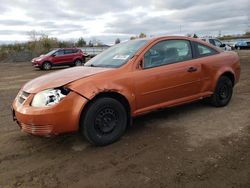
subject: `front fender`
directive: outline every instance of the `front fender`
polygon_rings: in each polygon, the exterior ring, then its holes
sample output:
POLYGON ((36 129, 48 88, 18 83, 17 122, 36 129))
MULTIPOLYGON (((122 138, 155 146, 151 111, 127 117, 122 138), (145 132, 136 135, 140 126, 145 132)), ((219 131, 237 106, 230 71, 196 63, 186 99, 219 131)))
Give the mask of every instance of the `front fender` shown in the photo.
POLYGON ((80 95, 90 101, 91 100, 99 94, 102 93, 107 93, 111 92, 120 94, 121 95, 125 98, 126 98, 130 106, 131 111, 132 113, 135 109, 135 95, 130 87, 127 87, 123 85, 110 82, 105 82, 101 84, 99 84, 91 82, 85 82, 80 85, 76 85, 72 84, 68 85, 67 87, 80 95))

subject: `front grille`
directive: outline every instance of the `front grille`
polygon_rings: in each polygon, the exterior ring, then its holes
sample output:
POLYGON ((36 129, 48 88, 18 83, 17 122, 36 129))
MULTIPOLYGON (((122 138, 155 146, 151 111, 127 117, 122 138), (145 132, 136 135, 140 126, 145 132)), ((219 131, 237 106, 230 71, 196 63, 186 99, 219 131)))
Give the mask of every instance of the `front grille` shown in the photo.
POLYGON ((31 93, 28 93, 24 91, 22 92, 23 96, 27 98, 30 94, 31 93))
POLYGON ((18 96, 18 101, 20 104, 24 104, 22 103, 26 100, 20 96, 19 98, 18 96))
POLYGON ((30 94, 31 93, 28 93, 24 91, 22 91, 20 95, 18 97, 18 102, 21 104, 23 104, 26 99, 27 99, 30 94))
POLYGON ((51 135, 53 130, 53 126, 51 125, 30 125, 21 123, 21 127, 24 132, 36 135, 45 136, 51 135))

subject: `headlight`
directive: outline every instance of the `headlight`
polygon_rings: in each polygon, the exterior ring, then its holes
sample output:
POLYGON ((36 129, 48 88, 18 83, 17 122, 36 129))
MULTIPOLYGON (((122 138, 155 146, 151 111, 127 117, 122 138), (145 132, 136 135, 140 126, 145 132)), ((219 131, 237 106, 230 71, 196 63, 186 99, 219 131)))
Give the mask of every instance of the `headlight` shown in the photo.
POLYGON ((34 59, 37 61, 40 61, 44 58, 41 57, 39 58, 34 59))
POLYGON ((54 105, 58 103, 64 98, 66 97, 66 96, 69 92, 69 90, 65 88, 54 88, 56 89, 51 89, 45 90, 40 92, 35 95, 32 101, 31 106, 36 107, 43 107, 50 106, 54 105))

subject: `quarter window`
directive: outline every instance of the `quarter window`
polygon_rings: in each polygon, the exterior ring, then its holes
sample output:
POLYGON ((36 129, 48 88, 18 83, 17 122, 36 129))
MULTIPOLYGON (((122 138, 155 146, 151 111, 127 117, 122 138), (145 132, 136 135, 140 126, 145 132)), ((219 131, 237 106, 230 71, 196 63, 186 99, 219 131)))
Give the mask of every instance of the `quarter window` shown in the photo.
POLYGON ((209 43, 214 44, 212 45, 216 46, 215 40, 211 39, 209 39, 209 43))
POLYGON ((198 55, 197 53, 198 57, 200 57, 207 56, 216 54, 217 52, 213 49, 209 47, 202 44, 196 43, 197 47, 197 51, 198 55))
POLYGON ((214 40, 215 42, 215 46, 220 47, 222 44, 220 41, 216 40, 214 40))
POLYGON ((175 63, 177 62, 184 61, 192 59, 192 52, 190 42, 186 40, 165 40, 167 41, 162 41, 158 43, 155 45, 145 53, 144 58, 144 68, 148 68, 175 63))

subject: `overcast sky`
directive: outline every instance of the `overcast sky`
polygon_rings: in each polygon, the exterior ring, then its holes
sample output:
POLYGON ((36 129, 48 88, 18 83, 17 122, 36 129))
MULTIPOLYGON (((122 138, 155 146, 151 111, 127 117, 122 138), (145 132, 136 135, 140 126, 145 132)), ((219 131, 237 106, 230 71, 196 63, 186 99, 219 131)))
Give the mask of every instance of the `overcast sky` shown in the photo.
POLYGON ((173 0, 70 0, 31 0, 0 0, 0 43, 12 41, 25 41, 29 40, 28 32, 33 30, 44 33, 52 37, 56 37, 63 40, 75 39, 82 37, 87 40, 95 38, 107 43, 112 43, 118 37, 124 41, 134 35, 144 32, 149 36, 178 34, 183 35, 190 33, 196 33, 199 35, 218 35, 219 31, 223 34, 234 34, 243 33, 250 28, 250 0, 201 0, 197 1, 191 0, 183 0, 179 1, 173 0))

